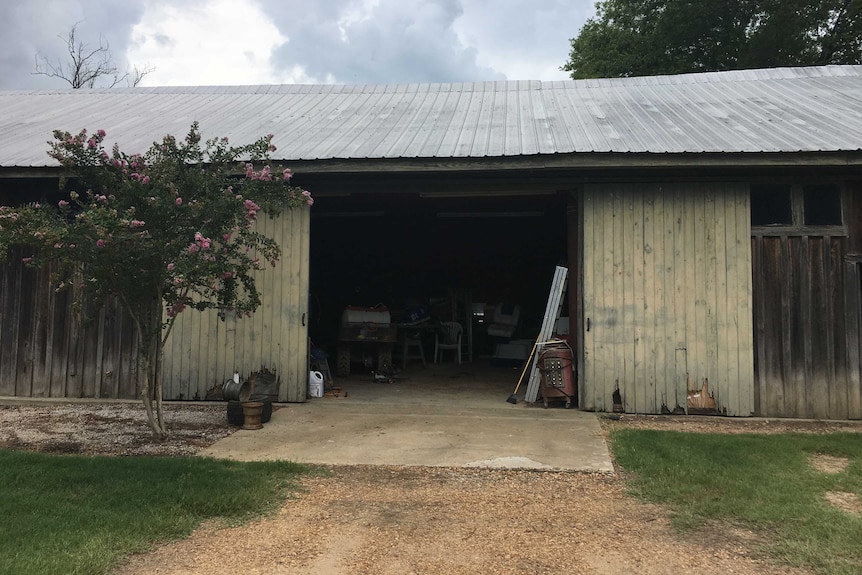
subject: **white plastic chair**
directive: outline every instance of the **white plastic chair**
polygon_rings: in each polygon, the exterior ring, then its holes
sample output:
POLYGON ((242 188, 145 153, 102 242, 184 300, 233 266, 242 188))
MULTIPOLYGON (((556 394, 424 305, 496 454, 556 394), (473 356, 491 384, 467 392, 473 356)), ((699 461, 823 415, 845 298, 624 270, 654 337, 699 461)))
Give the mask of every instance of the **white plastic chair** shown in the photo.
POLYGON ((438 361, 442 351, 448 350, 452 350, 456 351, 457 364, 461 364, 461 339, 463 328, 459 322, 443 322, 440 327, 440 331, 436 334, 435 345, 434 360, 435 364, 440 362, 438 361))

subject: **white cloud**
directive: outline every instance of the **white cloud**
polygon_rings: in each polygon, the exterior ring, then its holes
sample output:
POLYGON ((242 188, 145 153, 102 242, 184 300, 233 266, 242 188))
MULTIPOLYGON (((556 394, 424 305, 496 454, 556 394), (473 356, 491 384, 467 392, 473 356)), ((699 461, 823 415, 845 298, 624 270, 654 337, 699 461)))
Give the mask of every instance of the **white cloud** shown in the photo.
POLYGON ((148 66, 155 70, 144 78, 142 85, 196 85, 263 84, 303 81, 307 79, 300 65, 276 73, 271 63, 272 52, 288 40, 253 0, 206 0, 192 5, 158 1, 149 2, 141 19, 132 29, 132 41, 126 55, 129 62, 140 69, 148 66))
POLYGON ((572 1, 560 0, 507 0, 463 0, 464 13, 454 24, 454 29, 462 43, 477 50, 477 64, 496 70, 512 80, 559 80, 568 79, 568 74, 558 69, 568 60, 571 38, 577 36, 586 19, 594 15, 592 3, 585 0, 572 1))
POLYGON ((153 66, 156 70, 144 78, 143 85, 215 85, 338 82, 363 84, 372 83, 445 82, 566 78, 558 68, 568 59, 570 37, 575 37, 586 19, 594 13, 592 0, 122 0, 0 0, 0 18, 6 24, 0 39, 0 89, 65 87, 61 80, 31 75, 36 52, 51 58, 64 58, 64 45, 58 37, 79 20, 81 39, 96 46, 102 38, 109 43, 118 68, 153 66))

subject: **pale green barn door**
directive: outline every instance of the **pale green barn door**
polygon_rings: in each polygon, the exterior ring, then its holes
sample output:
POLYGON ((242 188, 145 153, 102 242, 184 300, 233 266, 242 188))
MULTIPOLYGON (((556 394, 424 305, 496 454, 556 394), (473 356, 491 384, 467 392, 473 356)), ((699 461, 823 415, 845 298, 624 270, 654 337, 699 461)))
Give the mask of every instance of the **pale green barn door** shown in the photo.
POLYGON ((583 200, 582 285, 583 293, 583 379, 580 383, 582 408, 611 412, 616 401, 628 413, 688 412, 696 392, 703 388, 719 414, 751 415, 754 405, 748 186, 739 184, 608 185, 585 186, 583 200))
POLYGON ((279 401, 305 402, 308 382, 308 304, 310 211, 304 207, 286 211, 277 218, 262 217, 257 224, 258 231, 276 240, 282 249, 282 258, 275 267, 268 266, 255 275, 263 304, 251 318, 219 320, 215 313, 187 310, 179 316, 166 346, 163 367, 165 399, 186 399, 203 398, 214 385, 221 384, 238 372, 244 377, 255 371, 265 370, 276 373, 279 401))

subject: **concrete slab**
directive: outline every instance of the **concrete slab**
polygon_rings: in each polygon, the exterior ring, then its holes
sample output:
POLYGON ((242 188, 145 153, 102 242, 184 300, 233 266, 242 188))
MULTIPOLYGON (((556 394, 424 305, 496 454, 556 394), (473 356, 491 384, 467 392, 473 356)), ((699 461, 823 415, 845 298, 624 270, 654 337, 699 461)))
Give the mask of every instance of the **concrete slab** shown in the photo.
POLYGON ((526 404, 520 399, 516 405, 506 402, 520 373, 503 368, 492 369, 471 364, 462 366, 432 366, 394 383, 374 383, 370 376, 336 380, 342 396, 312 399, 303 404, 287 404, 276 410, 261 430, 240 430, 205 450, 200 455, 248 461, 281 459, 314 464, 355 464, 515 468, 601 472, 613 473, 608 449, 595 414, 553 406, 547 409, 526 404))

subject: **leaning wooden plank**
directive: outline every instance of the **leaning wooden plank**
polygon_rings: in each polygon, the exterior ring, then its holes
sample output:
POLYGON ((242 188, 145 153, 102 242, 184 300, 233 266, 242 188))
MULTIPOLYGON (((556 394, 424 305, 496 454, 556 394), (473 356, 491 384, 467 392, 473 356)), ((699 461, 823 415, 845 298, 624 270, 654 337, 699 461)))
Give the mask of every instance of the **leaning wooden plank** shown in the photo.
MULTIPOLYGON (((559 316, 562 299, 565 292, 568 268, 557 266, 551 286, 545 314, 537 342, 536 358, 538 358, 541 343, 550 340, 556 321, 559 316)), ((538 399, 539 378, 538 361, 534 361, 524 401, 532 403, 538 399)))

